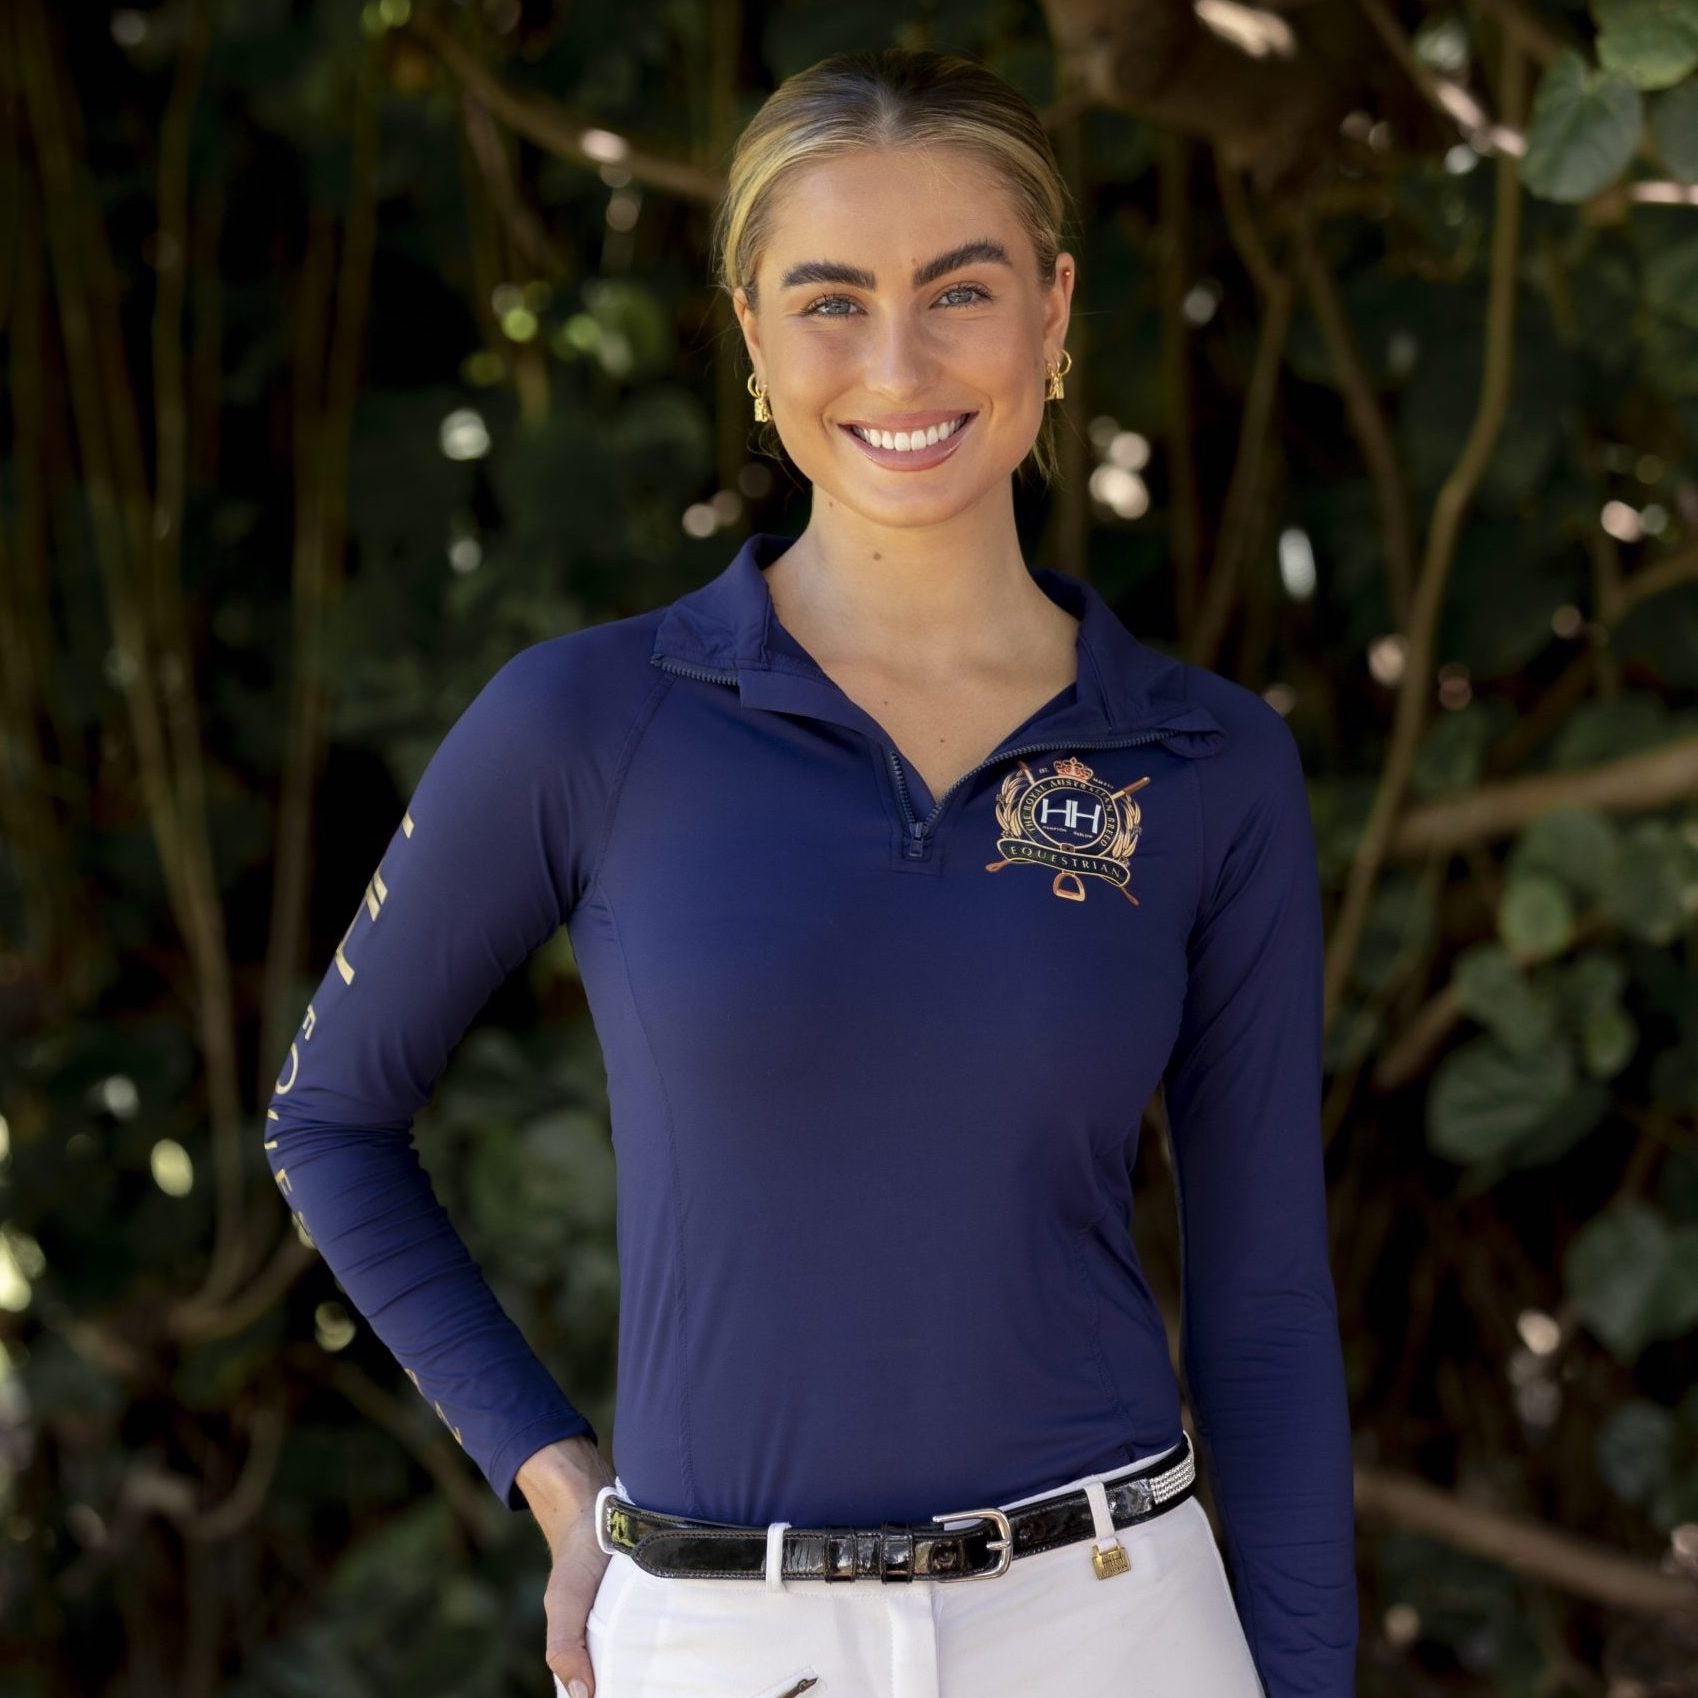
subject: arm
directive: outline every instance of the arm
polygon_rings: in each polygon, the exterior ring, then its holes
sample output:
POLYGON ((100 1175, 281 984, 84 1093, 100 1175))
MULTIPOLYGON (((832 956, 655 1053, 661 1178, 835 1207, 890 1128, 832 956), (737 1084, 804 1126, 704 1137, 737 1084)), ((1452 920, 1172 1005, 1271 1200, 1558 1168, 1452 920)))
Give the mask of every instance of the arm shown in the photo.
POLYGON ((541 1447, 594 1429, 565 1396, 499 1303, 440 1204, 411 1139, 413 1116, 429 1099, 450 1052, 494 989, 562 924, 576 896, 578 876, 556 681, 565 659, 551 641, 520 652, 490 680, 450 730, 428 764, 283 1059, 265 1123, 265 1155, 281 1191, 342 1288, 510 1509, 525 1507, 516 1472, 541 1447))
POLYGON ((1239 710, 1233 748, 1198 773, 1203 819, 1202 903, 1192 932, 1187 997, 1165 1083, 1179 1204, 1183 1269, 1181 1353, 1205 1468, 1213 1486, 1240 1615, 1267 1698, 1351 1698, 1358 1622, 1349 1412, 1328 1248, 1320 1111, 1323 943, 1316 857, 1299 754, 1285 721, 1258 699, 1239 710))

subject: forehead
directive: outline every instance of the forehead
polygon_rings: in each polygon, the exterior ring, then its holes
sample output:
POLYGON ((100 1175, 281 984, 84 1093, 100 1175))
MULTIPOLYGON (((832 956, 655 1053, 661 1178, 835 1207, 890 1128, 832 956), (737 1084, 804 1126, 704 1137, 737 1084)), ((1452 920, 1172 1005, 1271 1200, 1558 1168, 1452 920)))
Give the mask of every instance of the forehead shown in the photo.
POLYGON ((964 150, 946 147, 867 149, 810 164, 793 171, 776 190, 771 209, 770 236, 759 268, 763 274, 799 261, 823 260, 867 264, 883 258, 906 278, 909 268, 965 241, 991 234, 1001 239, 1011 258, 1029 251, 1030 244, 1006 184, 994 170, 964 150))

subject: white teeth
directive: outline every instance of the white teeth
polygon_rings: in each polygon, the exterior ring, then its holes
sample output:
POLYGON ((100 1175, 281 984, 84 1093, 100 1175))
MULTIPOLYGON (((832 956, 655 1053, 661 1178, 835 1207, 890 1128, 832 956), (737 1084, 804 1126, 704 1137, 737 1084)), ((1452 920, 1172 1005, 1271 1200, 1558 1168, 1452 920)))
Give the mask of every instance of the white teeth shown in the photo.
POLYGON ((876 446, 899 452, 905 452, 934 445, 954 433, 969 415, 963 415, 956 420, 911 433, 868 430, 859 426, 851 426, 854 433, 876 446))

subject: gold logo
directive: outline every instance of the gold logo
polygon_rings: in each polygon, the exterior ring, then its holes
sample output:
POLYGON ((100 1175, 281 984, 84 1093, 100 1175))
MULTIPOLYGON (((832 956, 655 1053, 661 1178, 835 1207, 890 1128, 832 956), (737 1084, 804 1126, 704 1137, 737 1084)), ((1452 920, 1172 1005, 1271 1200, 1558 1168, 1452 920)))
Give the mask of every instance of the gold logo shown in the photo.
POLYGON ((1114 791, 1093 779, 1093 770, 1070 754, 1054 762, 1050 776, 1038 778, 1023 760, 1004 780, 995 806, 1002 835, 996 845, 1004 858, 985 865, 991 873, 1021 862, 1044 864, 1056 869, 1051 888, 1055 896, 1083 902, 1087 894, 1080 875, 1104 878, 1136 906, 1139 900, 1129 891, 1129 862, 1141 832, 1141 811, 1131 795, 1150 781, 1147 776, 1114 791))

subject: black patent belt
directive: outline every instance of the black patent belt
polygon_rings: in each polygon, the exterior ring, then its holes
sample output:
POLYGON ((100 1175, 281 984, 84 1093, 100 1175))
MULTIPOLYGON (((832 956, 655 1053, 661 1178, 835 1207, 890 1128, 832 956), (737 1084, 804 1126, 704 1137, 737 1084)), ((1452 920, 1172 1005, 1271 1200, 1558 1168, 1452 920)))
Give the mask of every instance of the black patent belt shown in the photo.
MULTIPOLYGON (((1012 1561, 1084 1539, 1099 1540, 1093 1559, 1099 1578, 1126 1571, 1129 1562, 1119 1543, 1102 1541, 1084 1488, 1056 1493, 1013 1509, 988 1508, 960 1510, 932 1517, 934 1524, 975 1519, 980 1526, 950 1531, 924 1523, 885 1523, 878 1527, 785 1528, 780 1578, 840 1581, 875 1576, 883 1582, 985 1578, 1005 1573, 1012 1561)), ((662 1577, 762 1579, 767 1569, 768 1528, 689 1518, 643 1509, 606 1487, 598 1500, 598 1536, 604 1548, 629 1554, 645 1572, 662 1577)), ((1177 1446, 1139 1470, 1102 1479, 1107 1507, 1116 1530, 1144 1522, 1173 1508, 1195 1494, 1195 1462, 1188 1434, 1183 1433, 1177 1446)))

